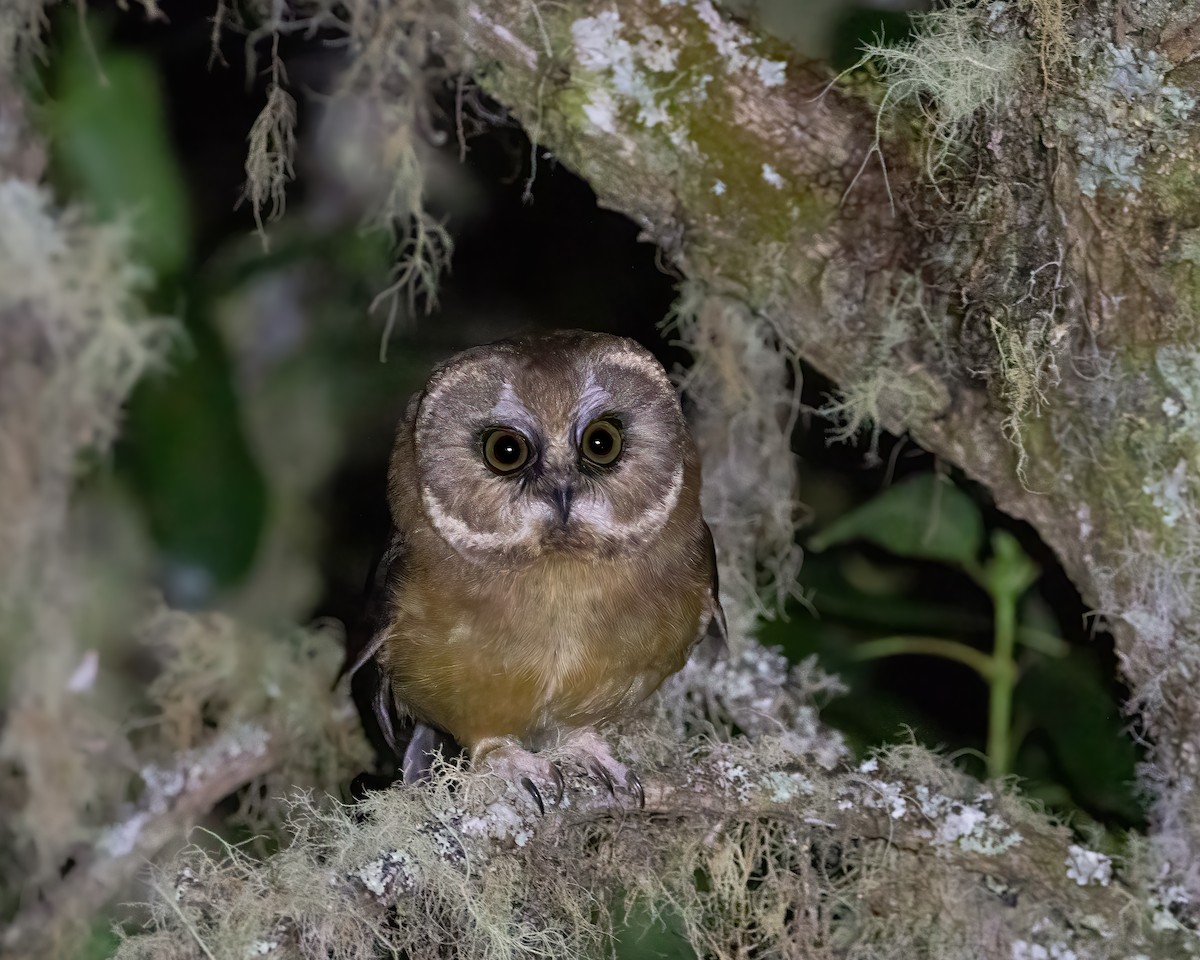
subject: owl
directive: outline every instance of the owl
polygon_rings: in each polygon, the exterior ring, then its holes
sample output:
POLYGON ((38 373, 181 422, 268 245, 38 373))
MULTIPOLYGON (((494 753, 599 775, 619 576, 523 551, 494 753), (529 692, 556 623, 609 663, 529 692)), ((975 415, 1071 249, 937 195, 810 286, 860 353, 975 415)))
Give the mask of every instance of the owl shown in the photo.
POLYGON ((563 784, 560 772, 536 751, 559 747, 608 785, 641 794, 640 782, 614 755, 597 729, 630 713, 682 666, 701 639, 723 649, 725 631, 712 536, 701 512, 701 465, 677 396, 660 362, 633 340, 595 333, 563 332, 472 347, 441 365, 411 401, 397 432, 388 471, 391 540, 372 577, 366 615, 347 652, 350 673, 371 661, 379 668, 375 715, 398 756, 405 781, 422 778, 437 742, 450 739, 467 752, 472 764, 525 787, 544 810, 535 782, 563 784))

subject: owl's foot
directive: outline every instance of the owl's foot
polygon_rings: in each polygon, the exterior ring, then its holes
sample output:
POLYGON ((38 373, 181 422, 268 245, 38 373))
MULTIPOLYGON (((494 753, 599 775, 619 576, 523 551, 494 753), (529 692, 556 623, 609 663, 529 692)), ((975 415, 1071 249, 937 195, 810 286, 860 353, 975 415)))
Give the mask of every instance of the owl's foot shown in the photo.
POLYGON ((607 741, 592 729, 585 728, 573 732, 566 736, 560 744, 560 749, 572 757, 603 784, 612 796, 616 799, 618 786, 631 793, 640 808, 645 806, 645 792, 637 775, 614 757, 607 741))
POLYGON ((551 785, 556 789, 552 803, 557 804, 561 799, 565 789, 562 774, 557 765, 548 759, 524 749, 514 741, 505 738, 479 743, 472 752, 472 765, 481 772, 495 776, 525 791, 537 807, 539 814, 545 814, 543 794, 551 785))

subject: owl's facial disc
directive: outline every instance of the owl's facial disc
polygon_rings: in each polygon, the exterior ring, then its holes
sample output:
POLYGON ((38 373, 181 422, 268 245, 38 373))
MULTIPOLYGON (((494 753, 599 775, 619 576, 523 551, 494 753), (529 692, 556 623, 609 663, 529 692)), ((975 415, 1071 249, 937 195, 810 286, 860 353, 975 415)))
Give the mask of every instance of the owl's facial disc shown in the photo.
POLYGON ((683 496, 695 499, 684 479, 694 454, 675 391, 661 365, 634 343, 602 335, 570 334, 477 348, 458 357, 431 379, 416 414, 413 430, 420 494, 426 516, 440 536, 463 555, 482 560, 500 554, 514 560, 558 552, 584 556, 640 549, 656 542, 683 496))

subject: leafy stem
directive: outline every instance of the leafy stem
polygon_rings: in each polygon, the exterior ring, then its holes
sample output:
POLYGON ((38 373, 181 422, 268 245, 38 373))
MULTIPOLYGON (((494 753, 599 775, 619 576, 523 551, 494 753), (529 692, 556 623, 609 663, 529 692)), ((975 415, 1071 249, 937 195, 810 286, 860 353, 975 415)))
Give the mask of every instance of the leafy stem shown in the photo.
POLYGON ((1014 654, 1018 597, 1008 593, 993 595, 994 609, 994 644, 992 656, 988 658, 991 666, 987 752, 987 765, 989 778, 997 778, 1007 774, 1012 753, 1010 740, 1012 723, 1012 705, 1017 673, 1014 654))
POLYGON ((991 683, 994 672, 993 658, 979 650, 957 641, 926 636, 891 636, 857 644, 852 652, 854 659, 862 661, 897 655, 921 655, 936 656, 957 661, 973 669, 986 681, 991 683))
POLYGON ((989 654, 955 640, 919 635, 892 635, 857 645, 852 656, 859 661, 898 655, 930 655, 956 661, 974 670, 989 686, 987 768, 990 778, 1002 777, 1010 771, 1014 750, 1013 703, 1018 676, 1016 649, 1018 643, 1044 655, 1064 657, 1067 644, 1051 633, 1018 625, 1020 599, 1038 578, 1038 570, 1015 537, 1002 529, 991 532, 989 557, 980 562, 986 534, 979 510, 963 492, 931 475, 904 481, 837 522, 809 541, 812 549, 821 550, 855 539, 865 539, 898 555, 947 564, 962 570, 990 595, 993 608, 993 649, 989 654))

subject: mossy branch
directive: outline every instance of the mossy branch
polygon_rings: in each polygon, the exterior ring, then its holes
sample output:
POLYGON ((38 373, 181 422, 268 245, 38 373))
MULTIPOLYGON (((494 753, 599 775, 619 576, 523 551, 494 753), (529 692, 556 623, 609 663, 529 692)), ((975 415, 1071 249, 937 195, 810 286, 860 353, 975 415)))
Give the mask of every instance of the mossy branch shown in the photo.
POLYGON ((195 849, 160 876, 154 931, 126 942, 119 959, 182 957, 198 949, 211 956, 263 955, 275 958, 401 954, 418 960, 440 956, 448 942, 474 957, 576 956, 602 948, 612 933, 604 906, 619 896, 675 914, 697 952, 723 956, 741 949, 814 959, 845 955, 839 943, 854 935, 860 956, 918 956, 933 928, 943 938, 977 942, 974 958, 1010 958, 1016 944, 1042 942, 1046 930, 1063 930, 1077 956, 1166 958, 1179 948, 1175 933, 1151 930, 1135 893, 1113 879, 1110 859, 1072 844, 1069 831, 1052 825, 1008 795, 983 791, 922 751, 900 749, 854 768, 825 769, 770 738, 677 745, 643 729, 623 739, 623 753, 643 765, 645 807, 624 795, 617 799, 563 755, 566 792, 541 815, 523 792, 490 777, 443 769, 432 784, 372 794, 359 810, 318 812, 302 797, 293 811, 294 846, 263 864, 236 850, 216 859, 195 849), (919 875, 922 893, 902 919, 890 913, 903 886, 919 875), (980 923, 991 931, 986 945, 978 940, 980 923))
POLYGON ((220 801, 268 773, 281 760, 277 740, 263 727, 245 725, 218 735, 198 749, 181 752, 169 766, 153 773, 153 782, 167 789, 149 787, 136 806, 123 817, 100 831, 98 841, 66 871, 60 882, 38 892, 37 898, 14 917, 0 935, 0 957, 11 960, 52 956, 92 921, 118 890, 128 890, 138 873, 165 848, 182 840, 196 823, 209 815, 220 801))

